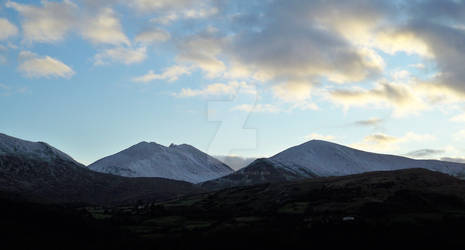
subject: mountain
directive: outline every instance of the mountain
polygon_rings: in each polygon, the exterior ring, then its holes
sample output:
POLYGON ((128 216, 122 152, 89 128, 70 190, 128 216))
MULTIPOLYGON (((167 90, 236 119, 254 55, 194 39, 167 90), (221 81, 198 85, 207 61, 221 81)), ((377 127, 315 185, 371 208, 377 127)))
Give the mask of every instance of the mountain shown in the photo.
POLYGON ((44 142, 32 142, 23 140, 16 138, 0 133, 0 156, 10 155, 14 155, 20 157, 39 160, 50 162, 57 160, 67 161, 76 165, 82 165, 76 161, 72 158, 66 154, 51 146, 44 142))
POLYGON ((318 140, 313 140, 285 150, 267 159, 260 159, 253 162, 248 166, 230 175, 217 179, 203 183, 203 186, 209 188, 221 188, 242 185, 246 185, 269 182, 274 182, 294 180, 309 178, 331 176, 341 176, 374 171, 383 171, 414 168, 423 168, 444 173, 461 178, 465 177, 465 164, 451 162, 432 160, 416 160, 400 156, 372 153, 359 150, 326 141, 318 140))
POLYGON ((199 191, 199 188, 190 183, 160 178, 130 178, 95 172, 86 168, 64 153, 43 142, 31 142, 0 134, 0 192, 23 199, 52 203, 78 203, 107 204, 131 202, 139 200, 162 200, 180 195, 199 191))
POLYGON ((221 177, 229 174, 234 171, 225 164, 192 146, 186 144, 178 145, 171 144, 168 148, 153 142, 142 142, 120 152, 97 161, 88 166, 89 169, 100 172, 129 177, 159 177, 190 182, 197 183, 221 177))

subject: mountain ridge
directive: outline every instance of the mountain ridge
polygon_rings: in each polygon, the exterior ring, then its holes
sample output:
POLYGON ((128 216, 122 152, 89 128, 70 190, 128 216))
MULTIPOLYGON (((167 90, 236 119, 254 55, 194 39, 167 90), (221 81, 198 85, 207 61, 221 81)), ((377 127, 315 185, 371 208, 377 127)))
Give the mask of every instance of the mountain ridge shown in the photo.
POLYGON ((0 138, 0 192, 30 200, 42 203, 66 203, 77 204, 81 203, 92 204, 110 204, 131 203, 141 200, 162 200, 185 194, 198 192, 202 189, 190 183, 162 178, 130 178, 96 172, 73 160, 70 156, 43 142, 30 142, 2 134, 0 138))
POLYGON ((434 160, 418 160, 396 155, 374 153, 352 148, 335 143, 321 140, 312 140, 289 148, 268 158, 262 159, 253 162, 246 167, 232 174, 213 180, 202 183, 201 185, 207 188, 214 189, 218 189, 235 186, 250 185, 269 182, 282 182, 286 181, 317 177, 340 176, 376 171, 384 171, 417 168, 422 168, 444 173, 461 178, 465 178, 465 164, 434 160))

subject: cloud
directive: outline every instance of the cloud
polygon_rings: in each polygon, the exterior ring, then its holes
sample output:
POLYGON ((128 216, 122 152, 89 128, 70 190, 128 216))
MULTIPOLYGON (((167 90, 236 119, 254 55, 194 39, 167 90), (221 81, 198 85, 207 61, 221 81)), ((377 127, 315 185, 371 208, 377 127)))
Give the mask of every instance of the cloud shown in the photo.
POLYGON ((81 25, 81 32, 84 38, 89 40, 95 44, 103 44, 120 45, 122 44, 127 45, 131 45, 129 40, 122 30, 121 24, 114 11, 110 8, 102 8, 99 12, 95 17, 90 17, 85 21, 85 25, 81 25))
POLYGON ((404 80, 409 78, 410 76, 410 72, 406 70, 400 70, 393 72, 391 75, 393 79, 398 80, 404 80))
POLYGON ((8 20, 4 18, 0 18, 0 40, 4 40, 9 38, 10 37, 17 35, 18 31, 17 27, 13 24, 8 21, 8 20))
POLYGON ((147 44, 151 44, 153 43, 166 41, 170 39, 170 34, 167 32, 163 30, 159 29, 152 29, 141 32, 137 36, 136 34, 135 41, 137 42, 147 44))
POLYGON ((450 162, 463 163, 465 164, 465 158, 461 158, 447 157, 443 157, 439 159, 442 161, 446 161, 450 162))
POLYGON ((207 31, 206 33, 202 33, 187 37, 181 41, 178 45, 179 52, 177 56, 178 60, 192 65, 204 71, 209 78, 220 76, 226 69, 225 63, 218 58, 223 51, 223 46, 224 41, 210 32, 207 31))
POLYGON ((123 63, 128 65, 130 64, 139 63, 145 60, 147 56, 146 53, 146 47, 133 48, 119 47, 114 48, 105 49, 94 56, 94 65, 103 65, 107 64, 111 62, 118 62, 123 63))
POLYGON ((312 86, 303 82, 288 82, 286 83, 280 84, 272 87, 273 95, 279 99, 288 102, 296 102, 294 103, 302 102, 310 98, 311 94, 312 86))
POLYGON ((189 67, 182 66, 178 65, 175 65, 164 69, 162 73, 160 74, 155 74, 153 70, 151 70, 146 74, 142 76, 134 78, 133 79, 134 82, 141 82, 145 83, 150 82, 154 80, 167 80, 171 82, 174 81, 178 80, 179 76, 184 75, 189 75, 191 72, 189 67))
POLYGON ((455 116, 450 119, 450 121, 457 122, 465 122, 465 113, 461 114, 455 116))
POLYGON ((394 152, 399 149, 399 145, 404 144, 411 142, 420 142, 431 141, 437 139, 433 135, 429 134, 418 134, 413 132, 409 132, 404 135, 405 136, 397 137, 381 133, 373 134, 364 137, 362 141, 355 143, 351 144, 352 147, 368 151, 379 152, 394 152))
POLYGON ((416 63, 418 64, 411 64, 407 66, 412 67, 418 69, 425 69, 426 67, 425 65, 421 63, 416 63))
POLYGON ((229 52, 234 61, 241 64, 256 76, 267 76, 261 80, 290 81, 298 81, 313 85, 317 79, 323 77, 338 83, 361 81, 370 76, 376 75, 381 72, 381 67, 373 62, 372 53, 369 57, 367 51, 354 48, 343 39, 333 33, 312 27, 311 23, 305 26, 293 24, 292 22, 278 20, 259 32, 249 32, 236 37, 229 52))
POLYGON ((233 111, 241 111, 249 113, 278 113, 282 110, 280 108, 272 104, 257 104, 253 105, 249 104, 240 104, 230 109, 233 111))
POLYGON ((0 84, 0 95, 3 96, 10 96, 14 94, 23 94, 29 90, 25 87, 12 87, 8 85, 1 83, 0 84))
POLYGON ((395 114, 397 116, 402 116, 407 114, 416 113, 427 108, 427 106, 422 99, 417 96, 409 84, 391 83, 383 81, 376 84, 374 88, 368 90, 360 88, 344 89, 331 90, 329 94, 330 99, 335 103, 343 105, 346 109, 354 106, 363 107, 370 105, 380 105, 394 108, 395 114))
POLYGON ((129 7, 130 6, 141 12, 165 11, 169 10, 178 9, 182 9, 191 6, 196 2, 200 2, 199 1, 189 0, 155 0, 157 1, 149 0, 134 0, 129 3, 129 7))
POLYGON ((437 155, 442 154, 446 151, 442 150, 430 149, 419 149, 421 150, 416 150, 405 154, 405 156, 415 158, 430 158, 437 155))
POLYGON ((352 124, 359 126, 363 126, 378 127, 384 122, 384 120, 380 118, 371 118, 369 119, 356 121, 352 124))
POLYGON ((315 133, 311 133, 311 134, 305 136, 304 139, 307 140, 317 140, 334 141, 336 139, 335 136, 329 135, 323 135, 315 133))
POLYGON ((426 57, 430 58, 434 56, 433 53, 428 45, 423 39, 413 32, 406 30, 388 30, 383 32, 379 32, 376 36, 374 47, 378 48, 384 52, 392 55, 398 52, 404 52, 408 54, 417 54, 426 57))
POLYGON ((167 25, 179 19, 179 15, 178 15, 175 13, 169 13, 155 18, 153 18, 150 20, 151 22, 163 25, 167 25))
POLYGON ((218 13, 218 9, 214 7, 210 7, 208 8, 190 9, 186 10, 183 12, 184 18, 189 19, 200 19, 209 17, 218 13))
MULTIPOLYGON (((176 96, 183 97, 189 97, 202 96, 206 97, 211 96, 229 96, 231 97, 237 95, 240 91, 240 93, 251 94, 256 94, 255 87, 250 85, 245 82, 240 82, 232 81, 226 84, 224 83, 217 83, 211 84, 202 89, 197 89, 183 88, 180 93, 175 94, 176 96)), ((234 110, 245 110, 245 106, 240 107, 234 110)))
POLYGON ((20 64, 18 68, 21 73, 27 77, 32 78, 37 78, 44 77, 48 78, 50 77, 71 78, 75 73, 71 68, 62 62, 54 58, 47 56, 41 57, 34 53, 27 51, 20 51, 19 58, 20 64))
POLYGON ((24 33, 24 40, 31 42, 55 42, 63 40, 66 34, 73 28, 77 21, 77 12, 78 8, 75 4, 68 0, 64 0, 63 2, 50 2, 45 0, 41 2, 41 6, 37 7, 30 5, 20 4, 9 0, 5 5, 9 8, 13 8, 21 14, 23 18, 22 25, 22 29, 24 33))
POLYGON ((336 29, 345 25, 344 29, 352 31, 354 30, 347 28, 349 16, 354 24, 356 17, 369 19, 365 23, 372 23, 375 15, 371 15, 371 10, 376 11, 379 6, 368 9, 372 5, 370 1, 355 1, 357 3, 364 3, 366 11, 361 15, 360 8, 361 4, 354 4, 353 0, 349 5, 339 1, 275 1, 272 5, 264 7, 258 18, 255 13, 246 13, 239 16, 249 16, 247 25, 241 25, 237 35, 232 36, 225 52, 231 61, 248 70, 253 76, 262 81, 289 82, 297 81, 312 85, 317 84, 320 79, 324 78, 337 83, 356 82, 379 75, 384 67, 384 61, 375 50, 366 47, 356 46, 336 29))

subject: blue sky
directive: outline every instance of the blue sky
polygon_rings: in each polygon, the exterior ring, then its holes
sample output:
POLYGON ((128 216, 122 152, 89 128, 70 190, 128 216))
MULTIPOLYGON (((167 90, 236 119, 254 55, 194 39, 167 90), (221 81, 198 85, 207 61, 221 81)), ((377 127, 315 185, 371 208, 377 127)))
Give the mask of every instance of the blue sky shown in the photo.
POLYGON ((122 1, 117 0, 4 1, 0 2, 0 132, 32 141, 46 141, 86 164, 142 141, 154 141, 163 145, 188 143, 212 155, 235 155, 247 157, 269 156, 311 139, 323 139, 369 151, 406 155, 417 158, 430 158, 463 161, 465 156, 465 3, 461 1, 371 1, 365 0, 343 1, 256 1, 144 0, 122 1))

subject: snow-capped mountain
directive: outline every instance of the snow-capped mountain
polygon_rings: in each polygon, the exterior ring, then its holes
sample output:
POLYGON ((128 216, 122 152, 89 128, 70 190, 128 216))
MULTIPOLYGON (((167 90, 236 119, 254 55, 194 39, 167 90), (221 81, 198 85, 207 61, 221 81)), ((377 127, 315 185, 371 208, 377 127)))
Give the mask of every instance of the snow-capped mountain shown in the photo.
POLYGON ((308 142, 288 149, 270 158, 275 164, 282 164, 292 171, 306 175, 309 171, 318 176, 339 176, 362 173, 372 171, 379 171, 394 170, 412 168, 423 168, 444 173, 455 176, 465 176, 465 164, 433 160, 416 160, 404 157, 392 155, 372 153, 359 150, 326 141, 318 140, 313 140, 308 142))
POLYGON ((313 140, 285 150, 269 158, 256 160, 246 167, 233 174, 214 180, 202 184, 206 187, 218 188, 241 185, 247 185, 260 183, 293 180, 307 178, 331 176, 341 176, 374 171, 383 171, 413 168, 423 168, 444 173, 461 178, 465 177, 465 164, 433 160, 417 160, 399 156, 373 153, 363 151, 321 140, 313 140))
POLYGON ((0 194, 5 194, 41 202, 51 202, 109 204, 141 200, 160 200, 196 191, 200 189, 191 183, 160 178, 130 178, 101 173, 90 170, 83 165, 73 160, 70 156, 43 142, 31 142, 0 134, 0 194))
POLYGON ((186 144, 178 145, 172 144, 168 147, 152 142, 142 142, 113 155, 103 158, 88 166, 89 169, 100 172, 130 177, 160 177, 170 179, 187 181, 193 183, 197 183, 221 177, 229 174, 234 171, 225 164, 192 146, 186 144))
POLYGON ((53 147, 44 142, 33 142, 20 139, 13 137, 0 133, 0 155, 15 155, 29 158, 38 159, 46 161, 51 161, 59 159, 66 161, 72 162, 78 165, 81 163, 76 162, 73 158, 53 147))

